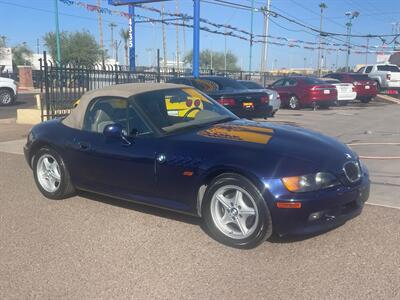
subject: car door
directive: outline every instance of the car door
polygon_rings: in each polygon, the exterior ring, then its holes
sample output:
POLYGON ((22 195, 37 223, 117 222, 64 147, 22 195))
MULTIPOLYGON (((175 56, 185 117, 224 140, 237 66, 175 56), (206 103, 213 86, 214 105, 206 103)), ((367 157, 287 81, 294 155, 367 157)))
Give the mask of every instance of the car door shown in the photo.
POLYGON ((287 80, 284 78, 285 79, 281 79, 272 84, 271 88, 275 90, 279 93, 282 104, 286 105, 287 104, 289 99, 289 95, 287 90, 284 85, 287 80))
POLYGON ((89 104, 84 121, 84 129, 75 137, 73 145, 74 152, 73 159, 72 177, 78 181, 78 186, 85 189, 123 198, 129 198, 133 195, 152 196, 152 191, 151 187, 154 183, 155 178, 154 174, 155 148, 157 148, 157 141, 154 137, 151 130, 144 121, 140 119, 133 106, 129 100, 112 97, 102 97, 96 99, 89 104), (123 126, 125 134, 123 138, 112 138, 104 136, 103 131, 106 125, 118 123, 123 126))

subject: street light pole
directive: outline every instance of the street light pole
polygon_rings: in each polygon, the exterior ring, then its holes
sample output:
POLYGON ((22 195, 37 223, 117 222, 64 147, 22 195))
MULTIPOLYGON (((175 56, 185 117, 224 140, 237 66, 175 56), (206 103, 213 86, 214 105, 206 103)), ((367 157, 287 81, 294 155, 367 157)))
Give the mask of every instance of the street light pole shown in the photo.
POLYGON ((261 57, 260 72, 266 72, 267 70, 268 46, 269 24, 269 19, 270 15, 269 10, 270 10, 271 0, 267 0, 266 12, 265 10, 264 12, 264 16, 263 39, 262 52, 261 57))
POLYGON ((249 73, 251 73, 252 69, 252 56, 253 38, 253 31, 254 13, 254 4, 255 6, 254 0, 251 0, 251 16, 250 33, 250 38, 249 55, 249 73))
POLYGON ((359 16, 360 13, 356 11, 352 11, 354 12, 346 12, 345 14, 349 19, 350 20, 346 23, 347 29, 347 45, 346 64, 346 72, 349 72, 349 65, 350 47, 351 32, 352 28, 352 20, 359 16))
POLYGON ((59 21, 59 15, 58 4, 58 0, 54 0, 55 16, 55 25, 56 33, 55 31, 56 37, 56 53, 57 57, 56 61, 57 65, 61 63, 61 51, 60 40, 59 21))

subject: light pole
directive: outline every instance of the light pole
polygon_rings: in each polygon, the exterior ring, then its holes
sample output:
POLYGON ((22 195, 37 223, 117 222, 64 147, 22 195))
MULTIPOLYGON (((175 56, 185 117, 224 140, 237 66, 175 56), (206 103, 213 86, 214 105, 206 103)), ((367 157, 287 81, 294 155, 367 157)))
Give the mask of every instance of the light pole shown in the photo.
POLYGON ((322 51, 321 47, 322 39, 322 30, 323 16, 323 12, 327 7, 327 5, 323 2, 319 4, 320 12, 320 21, 319 34, 319 38, 318 55, 317 70, 318 76, 321 76, 321 61, 322 51))
POLYGON ((54 0, 55 16, 55 25, 56 33, 55 31, 56 37, 56 56, 57 54, 56 62, 58 66, 61 62, 61 51, 60 40, 59 21, 58 1, 59 0, 54 0))
POLYGON ((266 7, 266 11, 264 11, 264 15, 263 40, 262 50, 261 57, 260 72, 266 72, 267 70, 268 47, 269 24, 269 20, 270 14, 269 9, 270 11, 271 0, 267 0, 266 7))
POLYGON ((254 0, 251 0, 251 16, 250 33, 250 38, 249 55, 249 73, 253 72, 252 71, 252 56, 253 38, 253 31, 254 13, 254 4, 255 6, 254 0))
POLYGON ((347 46, 346 63, 346 72, 349 72, 349 64, 350 48, 350 44, 352 24, 352 20, 359 16, 360 13, 358 11, 355 11, 351 12, 346 12, 345 14, 348 18, 349 19, 347 23, 346 22, 347 30, 347 46))

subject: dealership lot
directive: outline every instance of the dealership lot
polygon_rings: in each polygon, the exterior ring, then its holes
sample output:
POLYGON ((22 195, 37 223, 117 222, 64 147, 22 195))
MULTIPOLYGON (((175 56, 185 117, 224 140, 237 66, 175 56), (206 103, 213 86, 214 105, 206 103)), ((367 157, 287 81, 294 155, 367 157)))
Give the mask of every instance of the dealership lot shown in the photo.
POLYGON ((367 205, 362 215, 336 230, 315 237, 300 239, 277 239, 250 251, 237 250, 225 247, 209 238, 202 230, 198 220, 163 211, 84 193, 63 201, 47 201, 35 187, 31 173, 22 156, 20 146, 29 126, 0 124, 0 298, 139 298, 242 298, 246 296, 277 298, 369 298, 392 299, 400 297, 400 253, 398 249, 400 242, 400 210, 387 207, 400 207, 400 158, 400 144, 399 106, 376 102, 366 105, 356 103, 343 107, 315 111, 309 110, 290 111, 281 109, 271 121, 313 129, 335 137, 352 146, 364 159, 370 170, 373 185, 369 203, 381 206, 367 205))

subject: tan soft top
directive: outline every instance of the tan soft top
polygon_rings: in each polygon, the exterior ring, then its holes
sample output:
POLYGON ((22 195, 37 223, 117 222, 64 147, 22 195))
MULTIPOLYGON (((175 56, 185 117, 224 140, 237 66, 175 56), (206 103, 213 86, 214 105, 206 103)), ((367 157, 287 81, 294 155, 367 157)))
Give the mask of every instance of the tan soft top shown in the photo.
POLYGON ((87 92, 81 96, 78 106, 62 121, 64 125, 74 128, 78 129, 82 129, 84 120, 85 113, 90 102, 94 99, 100 97, 113 97, 128 98, 135 95, 153 91, 168 89, 179 88, 189 88, 184 85, 173 84, 169 83, 130 83, 126 84, 113 85, 103 88, 94 90, 87 92))

